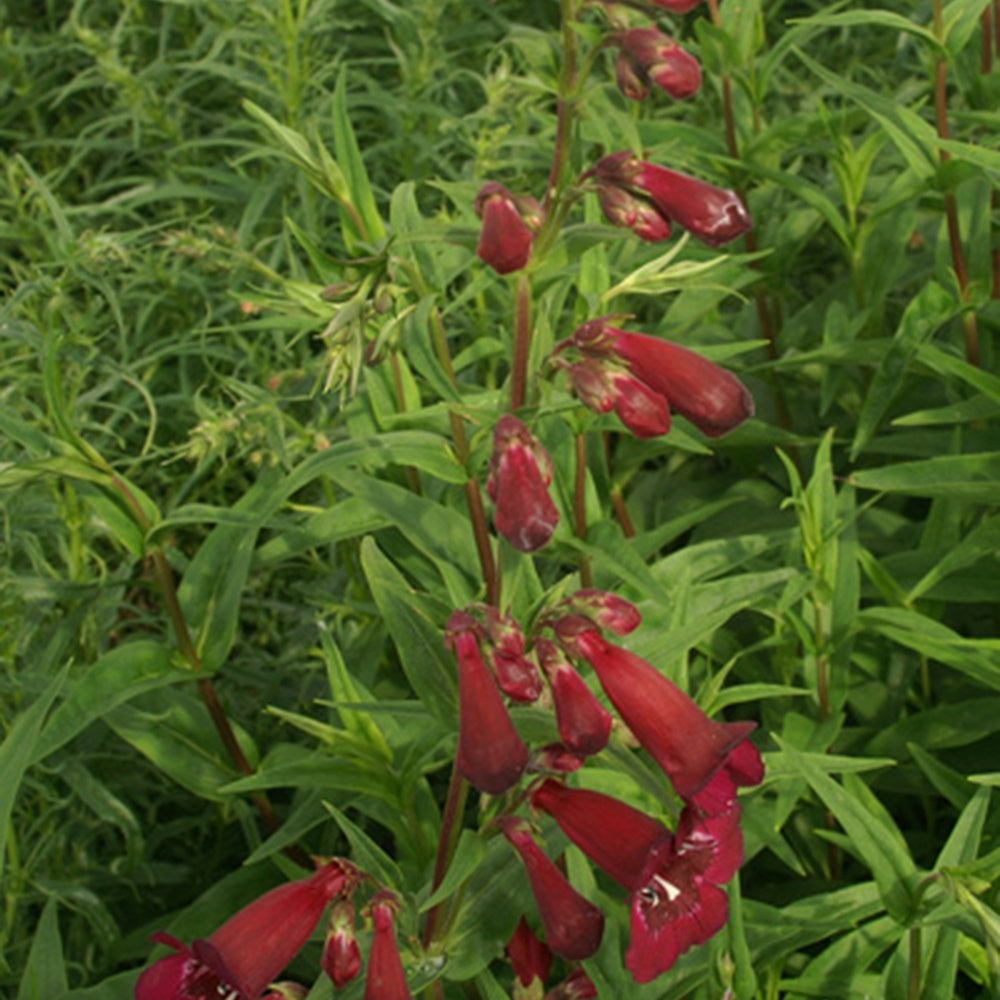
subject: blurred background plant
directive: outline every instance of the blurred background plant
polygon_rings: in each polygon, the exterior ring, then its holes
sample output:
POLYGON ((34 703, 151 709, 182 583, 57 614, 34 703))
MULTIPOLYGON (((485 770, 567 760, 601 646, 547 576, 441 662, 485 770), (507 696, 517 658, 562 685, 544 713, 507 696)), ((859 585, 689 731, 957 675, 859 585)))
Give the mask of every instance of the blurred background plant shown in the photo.
MULTIPOLYGON (((510 344, 511 289, 476 263, 475 193, 485 178, 542 198, 554 138, 559 9, 526 0, 261 0, 158 3, 0 3, 0 159, 2 560, 3 884, 0 985, 17 997, 125 997, 166 914, 209 928, 276 880, 282 847, 299 841, 318 854, 348 853, 419 897, 433 853, 452 746, 453 667, 439 639, 450 608, 476 597, 476 557, 461 500, 462 471, 445 450, 448 402, 486 430, 497 412, 510 344), (209 726, 162 599, 156 552, 169 564, 206 676, 213 677, 255 777, 241 777, 209 726), (258 827, 249 793, 265 789, 286 827, 273 836, 258 827), (432 344, 436 316, 446 328, 461 392, 451 389, 432 344), (149 521, 144 532, 121 500, 124 482, 149 521)), ((755 393, 759 419, 711 446, 682 426, 653 446, 618 435, 591 456, 585 542, 564 526, 538 566, 508 552, 504 569, 518 616, 570 579, 583 552, 599 585, 626 591, 646 618, 633 647, 715 710, 732 706, 763 724, 769 779, 745 800, 748 863, 734 892, 731 929, 651 988, 632 986, 605 950, 588 967, 610 996, 994 997, 1000 987, 997 932, 998 822, 988 794, 1000 774, 997 355, 998 10, 986 0, 870 4, 715 0, 663 22, 703 64, 703 90, 687 102, 627 102, 615 88, 612 48, 579 97, 580 143, 596 155, 624 148, 744 191, 757 224, 751 242, 722 256, 691 244, 641 247, 600 223, 595 204, 578 210, 539 277, 534 349, 539 359, 580 321, 610 311, 738 369, 755 393)), ((472 879, 451 931, 448 978, 506 996, 495 958, 521 908, 486 891, 510 859, 493 841, 462 857, 472 879)), ((538 384, 538 424, 572 510, 571 399, 559 379, 538 384)), ((662 794, 625 755, 593 770, 595 787, 662 794)), ((593 10, 578 27, 583 43, 597 44, 603 23, 593 10)), ((471 434, 472 462, 486 467, 488 435, 471 434)), ((439 973, 430 963, 412 970, 419 984, 439 973)))

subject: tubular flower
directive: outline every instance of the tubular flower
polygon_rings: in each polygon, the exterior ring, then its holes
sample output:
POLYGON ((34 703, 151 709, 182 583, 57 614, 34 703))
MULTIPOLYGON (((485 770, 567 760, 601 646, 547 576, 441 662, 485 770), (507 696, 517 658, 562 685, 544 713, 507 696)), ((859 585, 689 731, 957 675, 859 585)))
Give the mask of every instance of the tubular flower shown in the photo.
POLYGON ((552 463, 547 451, 518 418, 506 413, 498 422, 494 431, 494 444, 487 484, 488 495, 496 504, 495 527, 514 547, 526 552, 533 552, 547 544, 559 520, 559 514, 549 494, 549 487, 552 481, 552 463))
POLYGON ((517 783, 527 763, 528 751, 512 721, 498 689, 480 654, 475 629, 479 625, 464 612, 454 612, 448 624, 446 642, 456 655, 458 661, 460 714, 457 764, 459 772, 478 790, 493 795, 500 795, 517 783))
POLYGON ((398 904, 391 893, 384 891, 373 896, 371 907, 374 930, 365 985, 364 1000, 413 1000, 407 984, 394 929, 394 916, 398 904))
POLYGON ((545 994, 544 1000, 588 1000, 598 997, 598 992, 596 987, 582 967, 576 969, 560 984, 552 990, 545 994))
POLYGON ((641 614, 633 603, 611 592, 595 589, 583 589, 572 594, 565 602, 572 612, 587 617, 600 627, 618 636, 624 636, 634 631, 641 622, 641 614))
POLYGON ((551 815, 569 839, 596 864, 626 889, 633 890, 641 885, 650 854, 663 841, 673 839, 670 830, 662 823, 617 799, 594 791, 572 788, 548 778, 532 792, 531 805, 551 815))
POLYGON ((670 409, 667 400, 620 366, 591 357, 575 362, 567 362, 557 356, 553 359, 557 365, 567 370, 575 393, 586 406, 597 413, 615 412, 626 426, 636 437, 644 439, 659 436, 669 432, 671 425, 670 409))
POLYGON ((629 229, 642 240, 649 242, 660 242, 669 238, 672 230, 669 218, 665 216, 646 200, 638 197, 624 189, 607 184, 599 184, 597 190, 600 205, 607 220, 616 226, 629 229))
MULTIPOLYGON (((736 376, 693 351, 657 337, 622 330, 612 326, 607 318, 602 317, 583 324, 555 348, 556 363, 572 369, 571 362, 558 360, 561 354, 578 355, 596 367, 608 366, 613 370, 625 365, 633 379, 644 387, 644 391, 661 398, 663 406, 681 414, 709 437, 717 437, 733 429, 754 413, 754 403, 749 391, 736 376)), ((581 392, 579 383, 574 377, 574 387, 585 404, 591 406, 586 392, 581 392)))
POLYGON ((492 645, 490 658, 498 685, 507 696, 516 701, 529 703, 537 700, 542 691, 542 682, 534 662, 525 655, 525 640, 519 625, 510 615, 501 614, 497 609, 487 606, 483 611, 486 621, 486 631, 492 645))
POLYGON ((506 947, 506 952, 523 991, 515 990, 515 996, 522 992, 528 997, 531 986, 536 982, 543 987, 548 977, 553 961, 553 954, 550 948, 536 936, 523 915, 506 947))
POLYGON ((760 753, 748 738, 736 746, 728 756, 724 765, 703 789, 690 799, 690 805, 702 815, 708 817, 724 815, 738 809, 737 803, 737 787, 758 785, 764 778, 764 766, 760 753))
POLYGON ((650 664, 631 652, 607 642, 596 630, 590 629, 565 638, 574 654, 585 658, 594 669, 606 694, 638 741, 653 757, 670 779, 679 795, 687 801, 696 796, 726 764, 731 754, 756 726, 753 722, 721 723, 712 721, 691 698, 650 664))
POLYGON ((600 910, 575 890, 552 860, 544 853, 535 840, 526 821, 508 815, 501 820, 502 831, 507 839, 517 851, 525 867, 546 933, 548 946, 556 954, 569 961, 581 960, 594 954, 599 946, 603 932, 604 918, 600 910))
POLYGON ((530 259, 535 231, 541 220, 541 210, 535 199, 515 196, 502 185, 492 182, 483 185, 476 198, 475 210, 483 221, 477 253, 480 258, 500 274, 506 274, 523 269, 530 259))
POLYGON ((745 205, 734 191, 721 188, 685 174, 641 160, 628 150, 603 157, 587 174, 597 179, 599 189, 607 186, 622 188, 636 197, 647 200, 662 217, 674 221, 704 243, 713 247, 722 246, 751 229, 754 223, 745 205))
POLYGON ((355 909, 350 900, 343 900, 334 905, 320 965, 338 989, 357 977, 360 971, 362 963, 361 954, 355 934, 355 909))
POLYGON ((656 820, 618 800, 595 792, 570 788, 548 779, 531 796, 532 805, 549 813, 565 833, 591 860, 630 891, 632 939, 625 963, 638 982, 647 982, 668 969, 692 944, 705 942, 724 925, 727 915, 727 898, 717 886, 730 880, 744 859, 738 808, 721 817, 704 820, 689 806, 682 812, 675 835, 656 820))
POLYGON ((650 82, 677 99, 684 99, 696 93, 701 86, 701 70, 698 61, 675 42, 672 38, 656 28, 630 28, 621 34, 619 52, 616 63, 616 75, 619 88, 626 97, 642 101, 647 95, 650 82))
POLYGON ((312 934, 329 902, 341 894, 353 890, 358 871, 348 862, 335 859, 324 864, 310 877, 288 883, 271 890, 239 911, 205 940, 196 940, 190 948, 163 931, 153 935, 153 940, 176 949, 178 953, 159 960, 143 972, 135 987, 135 1000, 200 1000, 208 996, 232 997, 236 1000, 259 1000, 263 992, 301 949, 312 934))
POLYGON ((534 650, 551 686, 559 733, 565 747, 576 754, 595 755, 608 744, 613 718, 596 698, 580 675, 551 640, 539 639, 534 650))

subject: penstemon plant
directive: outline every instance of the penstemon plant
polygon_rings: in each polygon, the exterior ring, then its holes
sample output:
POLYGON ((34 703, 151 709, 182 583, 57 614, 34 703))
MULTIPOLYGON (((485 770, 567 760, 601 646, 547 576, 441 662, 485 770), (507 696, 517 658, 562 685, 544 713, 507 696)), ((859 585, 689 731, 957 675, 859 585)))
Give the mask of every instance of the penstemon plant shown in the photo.
MULTIPOLYGON (((572 498, 565 533, 585 544, 590 522, 608 518, 593 490, 590 437, 608 442, 603 474, 615 477, 613 437, 628 432, 640 440, 666 436, 677 413, 711 439, 729 432, 754 414, 753 399, 738 378, 688 347, 618 326, 627 316, 591 316, 574 327, 551 318, 552 334, 567 334, 545 354, 535 334, 540 297, 560 287, 562 316, 578 314, 567 234, 581 202, 594 197, 607 221, 649 244, 667 242, 678 227, 713 249, 729 243, 752 228, 750 213, 737 193, 624 151, 602 154, 582 137, 586 93, 604 47, 616 49, 615 80, 625 98, 642 101, 655 89, 676 100, 692 97, 703 82, 698 62, 655 23, 658 13, 683 13, 691 4, 666 2, 623 6, 563 0, 552 164, 542 196, 514 193, 497 181, 484 182, 473 203, 481 224, 476 254, 494 275, 507 277, 513 303, 506 380, 484 398, 459 379, 445 317, 450 308, 419 255, 344 189, 337 192, 344 214, 344 241, 367 254, 355 263, 364 275, 351 289, 331 288, 327 296, 343 300, 328 327, 332 379, 356 386, 361 363, 390 365, 399 415, 406 414, 409 335, 420 322, 431 339, 478 566, 459 566, 468 583, 448 593, 473 597, 427 630, 455 656, 458 703, 442 702, 438 713, 459 734, 437 829, 431 882, 425 891, 366 867, 363 855, 323 861, 312 878, 273 890, 190 949, 168 936, 160 939, 181 951, 152 965, 138 981, 135 1000, 188 1000, 215 993, 249 998, 296 995, 296 986, 271 984, 314 929, 327 902, 334 906, 322 965, 338 988, 362 972, 352 925, 357 893, 376 890, 365 908, 375 927, 365 975, 365 997, 389 1000, 412 996, 394 941, 394 913, 424 895, 428 902, 410 923, 421 939, 414 977, 435 997, 446 996, 445 982, 483 972, 483 958, 452 953, 464 893, 493 893, 476 883, 464 852, 489 850, 496 877, 531 889, 513 894, 506 925, 497 919, 513 969, 516 998, 597 996, 597 986, 581 962, 597 955, 605 934, 605 907, 628 907, 630 934, 623 966, 635 983, 650 983, 670 970, 681 955, 722 931, 729 911, 724 889, 744 859, 737 788, 760 784, 764 765, 750 737, 754 722, 715 722, 664 672, 614 641, 642 627, 640 610, 621 593, 595 588, 590 554, 559 543, 559 487, 572 498), (645 750, 664 777, 652 807, 620 762, 602 766, 602 783, 622 798, 587 788, 591 768, 614 748, 630 759, 629 743, 645 750), (567 879, 567 858, 551 823, 626 893, 601 893, 601 907, 567 879), (390 308, 403 319, 398 337, 370 340, 365 315, 390 308), (572 440, 573 485, 565 484, 542 438, 572 440), (476 440, 486 434, 493 447, 486 470, 476 440), (553 956, 564 966, 551 982, 553 956), (500 833, 513 850, 497 848, 500 833)), ((417 461, 410 468, 409 487, 425 506, 438 491, 417 461)), ((404 647, 413 637, 388 622, 419 698, 425 683, 404 647)), ((366 557, 397 579, 399 570, 370 542, 366 557)), ((596 256, 609 235, 597 230, 590 253, 596 256)), ((583 880, 595 896, 594 874, 583 880)), ((402 511, 407 498, 393 485, 402 511)))

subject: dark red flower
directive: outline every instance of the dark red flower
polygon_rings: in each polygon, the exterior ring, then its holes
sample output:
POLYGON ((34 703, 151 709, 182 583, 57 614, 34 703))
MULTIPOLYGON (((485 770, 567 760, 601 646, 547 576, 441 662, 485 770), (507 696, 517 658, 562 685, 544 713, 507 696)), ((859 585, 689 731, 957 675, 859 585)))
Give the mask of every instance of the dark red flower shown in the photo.
POLYGON ((695 944, 703 944, 724 926, 728 916, 728 900, 725 892, 696 873, 690 860, 671 842, 665 842, 651 854, 641 886, 633 893, 631 901, 631 940, 626 956, 626 966, 638 983, 648 982, 670 969, 679 956, 695 944))
POLYGON ((506 952, 516 975, 522 986, 528 988, 536 981, 543 986, 547 980, 553 961, 553 953, 547 945, 540 940, 522 915, 514 934, 506 946, 506 952))
POLYGON ((617 226, 629 229, 641 239, 648 242, 660 242, 669 238, 672 230, 669 218, 665 216, 650 202, 644 198, 640 198, 623 188, 608 184, 599 184, 597 190, 599 201, 603 212, 608 221, 617 226))
POLYGON ((571 612, 586 616, 601 628, 620 636, 625 636, 635 630, 641 622, 642 618, 638 608, 631 602, 611 592, 591 588, 576 591, 565 602, 571 612))
POLYGON ((340 988, 357 977, 361 969, 362 959, 355 933, 355 912, 353 904, 350 900, 342 900, 335 905, 331 914, 327 935, 321 960, 321 965, 336 987, 340 988))
POLYGON ((585 756, 571 750, 562 743, 551 743, 543 746, 536 751, 529 766, 529 770, 537 772, 571 773, 580 769, 586 760, 585 756))
POLYGON ((691 798, 690 803, 702 816, 718 816, 732 811, 737 801, 737 788, 758 785, 764 778, 764 766, 760 753, 749 738, 736 746, 728 756, 724 765, 701 791, 691 798))
POLYGON ((693 177, 640 159, 627 150, 603 157, 587 174, 597 179, 599 188, 605 186, 622 188, 634 196, 648 200, 663 217, 677 223, 707 245, 717 247, 729 242, 752 228, 752 219, 745 205, 734 191, 721 188, 693 177))
POLYGON ((468 620, 477 625, 465 612, 456 612, 449 621, 446 642, 456 655, 459 669, 459 739, 457 757, 458 771, 478 790, 494 795, 499 795, 517 783, 527 763, 528 751, 512 721, 498 689, 480 653, 475 628, 468 626, 468 620))
MULTIPOLYGON (((736 427, 754 413, 754 402, 748 390, 736 376, 693 351, 660 338, 618 329, 603 317, 581 324, 570 337, 556 346, 555 362, 569 368, 575 389, 587 405, 592 405, 573 374, 573 362, 559 359, 565 353, 571 360, 576 354, 584 359, 577 365, 588 364, 597 369, 607 368, 616 372, 619 366, 627 366, 630 377, 648 393, 660 398, 662 407, 680 413, 709 437, 717 437, 736 427)), ((642 403, 644 413, 649 409, 648 404, 642 403)), ((665 426, 669 430, 669 416, 665 426)))
POLYGON ((592 357, 587 357, 575 362, 565 362, 557 356, 553 360, 567 370, 575 393, 588 408, 601 414, 614 410, 625 425, 636 437, 645 439, 666 434, 671 428, 670 406, 665 398, 620 366, 592 357))
POLYGON ((588 755, 596 754, 608 744, 613 718, 596 698, 580 675, 551 640, 539 639, 535 647, 536 654, 551 686, 559 734, 565 746, 575 754, 588 755))
POLYGON ((504 186, 491 181, 481 188, 476 199, 475 208, 483 223, 477 253, 482 260, 502 275, 525 268, 531 255, 535 229, 540 221, 540 208, 534 199, 513 196, 504 186))
POLYGON ((726 763, 730 755, 756 726, 753 722, 721 723, 712 721, 690 697, 650 664, 635 654, 608 642, 595 630, 586 630, 564 639, 573 654, 585 658, 594 669, 606 694, 639 743, 651 754, 670 779, 679 795, 687 801, 700 792, 726 763))
POLYGON ((598 992, 595 985, 582 967, 578 967, 560 984, 552 990, 545 994, 544 1000, 588 1000, 598 997, 598 992))
POLYGON ((676 99, 684 99, 696 93, 701 86, 701 70, 698 61, 681 47, 668 35, 654 27, 629 29, 621 33, 619 54, 616 64, 616 72, 619 88, 627 97, 640 100, 645 98, 650 81, 676 99))
POLYGON ((559 520, 559 514, 549 494, 549 486, 552 481, 552 466, 550 457, 544 448, 519 419, 511 414, 504 414, 497 423, 494 432, 494 445, 487 484, 488 493, 496 505, 494 521, 497 531, 520 551, 533 552, 547 544, 559 520))
POLYGON ((667 970, 692 944, 704 942, 724 925, 727 915, 727 897, 716 886, 730 880, 744 858, 738 806, 725 815, 704 820, 691 806, 683 810, 674 835, 662 823, 614 798, 595 792, 570 788, 549 779, 532 793, 532 805, 549 813, 572 842, 609 875, 630 891, 632 938, 625 964, 639 982, 646 982, 667 970))
POLYGON ((546 933, 548 947, 556 954, 569 961, 581 960, 594 954, 599 946, 603 932, 604 918, 600 910, 575 890, 552 860, 544 853, 535 840, 527 823, 515 817, 507 816, 500 822, 504 835, 517 851, 525 867, 546 933))
POLYGON ((365 985, 364 1000, 412 1000, 412 995, 408 987, 395 934, 394 924, 395 912, 398 905, 393 895, 385 890, 376 894, 371 903, 371 911, 374 928, 365 985))
POLYGON ((154 940, 176 949, 178 953, 159 960, 143 972, 135 986, 135 1000, 202 1000, 206 997, 233 995, 241 1000, 258 1000, 267 986, 276 978, 309 939, 329 902, 341 894, 353 890, 358 871, 348 862, 334 859, 324 864, 310 877, 288 883, 271 890, 239 911, 205 940, 197 940, 189 947, 162 931, 152 936, 154 940))
POLYGON ((633 890, 641 885, 650 854, 659 843, 674 838, 669 829, 662 823, 619 800, 595 791, 571 788, 563 783, 547 779, 532 792, 531 805, 550 814, 566 835, 582 852, 626 889, 633 890))

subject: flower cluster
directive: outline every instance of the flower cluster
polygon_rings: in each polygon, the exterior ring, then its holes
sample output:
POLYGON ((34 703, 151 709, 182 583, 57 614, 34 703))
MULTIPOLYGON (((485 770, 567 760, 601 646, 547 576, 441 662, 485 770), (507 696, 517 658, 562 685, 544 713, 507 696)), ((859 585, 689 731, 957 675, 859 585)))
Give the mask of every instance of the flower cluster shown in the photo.
POLYGON ((736 376, 687 348, 656 337, 618 329, 605 317, 585 323, 554 349, 553 364, 566 370, 577 396, 591 409, 602 414, 613 410, 636 437, 647 438, 667 433, 671 426, 671 411, 678 412, 709 437, 716 437, 733 429, 753 414, 755 408, 750 393, 736 376))
MULTIPOLYGON (((729 881, 744 859, 737 788, 757 784, 764 778, 761 757, 749 738, 755 722, 715 722, 683 691, 649 663, 604 635, 626 636, 640 624, 638 609, 615 594, 587 589, 540 613, 530 644, 514 620, 487 607, 454 613, 449 624, 449 640, 459 660, 461 713, 458 758, 461 773, 479 790, 496 795, 511 790, 526 771, 563 772, 561 781, 548 777, 528 790, 532 808, 549 814, 586 856, 628 891, 633 933, 625 964, 637 982, 646 982, 667 971, 687 948, 704 942, 723 926, 728 914, 727 896, 720 886, 729 881), (586 664, 624 725, 662 770, 684 803, 675 830, 622 801, 566 784, 565 775, 608 744, 612 719, 576 667, 586 664), (553 704, 561 743, 543 746, 532 759, 504 704, 501 689, 514 701, 525 686, 503 687, 497 663, 508 657, 519 661, 518 676, 545 676, 549 687, 533 699, 553 704), (475 672, 477 696, 472 698, 463 678, 471 663, 475 672)), ((499 821, 502 832, 524 863, 550 951, 569 962, 592 956, 600 944, 604 921, 601 912, 575 889, 545 852, 526 818, 507 813, 499 821)))
MULTIPOLYGON (((363 960, 354 934, 355 912, 351 898, 363 875, 347 860, 333 859, 321 862, 312 876, 281 885, 248 904, 208 937, 188 946, 163 931, 153 935, 153 940, 171 947, 176 953, 158 960, 141 974, 135 988, 135 1000, 204 1000, 210 996, 235 1000, 300 1000, 308 991, 303 985, 275 980, 312 936, 328 906, 332 905, 328 930, 320 964, 338 989, 359 975, 363 960)), ((398 904, 393 894, 383 890, 376 893, 368 906, 374 927, 365 985, 364 1000, 411 1000, 394 932, 394 917, 398 904)))

